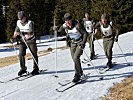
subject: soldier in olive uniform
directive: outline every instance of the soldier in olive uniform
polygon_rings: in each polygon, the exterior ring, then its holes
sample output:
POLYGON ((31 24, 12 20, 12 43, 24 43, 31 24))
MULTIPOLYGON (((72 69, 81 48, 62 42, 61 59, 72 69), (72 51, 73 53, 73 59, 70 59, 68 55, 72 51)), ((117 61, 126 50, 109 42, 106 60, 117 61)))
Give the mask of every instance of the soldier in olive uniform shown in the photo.
POLYGON ((34 75, 39 74, 38 62, 37 49, 35 36, 34 31, 34 25, 33 21, 29 20, 28 19, 25 14, 24 11, 20 11, 19 13, 18 11, 18 17, 19 21, 18 19, 17 23, 14 33, 13 38, 16 39, 14 38, 19 38, 19 55, 20 65, 21 69, 20 70, 18 73, 19 77, 20 76, 23 74, 27 72, 27 67, 25 65, 25 58, 27 46, 25 45, 27 44, 29 48, 35 59, 34 60, 33 71, 30 73, 34 75))
POLYGON ((78 82, 83 74, 83 69, 82 71, 80 57, 82 55, 84 47, 85 47, 85 45, 87 38, 88 33, 86 31, 83 25, 72 19, 72 15, 71 17, 70 13, 66 13, 64 16, 64 20, 65 22, 60 28, 58 31, 59 32, 65 32, 66 34, 67 45, 70 47, 71 54, 75 67, 75 72, 74 79, 71 81, 76 82, 78 82))
POLYGON ((110 22, 106 14, 102 14, 101 19, 101 21, 96 24, 95 27, 95 35, 96 33, 98 28, 100 28, 102 33, 103 39, 103 45, 105 54, 107 58, 108 59, 107 64, 105 68, 112 68, 112 50, 114 42, 114 41, 117 42, 118 40, 118 34, 119 36, 118 30, 115 25, 111 23, 113 22, 110 22))
POLYGON ((88 42, 89 43, 90 53, 90 58, 92 61, 95 57, 94 44, 94 37, 92 33, 93 33, 93 30, 95 23, 90 16, 90 14, 89 13, 85 13, 85 18, 83 18, 83 23, 85 28, 88 33, 87 43, 88 42))

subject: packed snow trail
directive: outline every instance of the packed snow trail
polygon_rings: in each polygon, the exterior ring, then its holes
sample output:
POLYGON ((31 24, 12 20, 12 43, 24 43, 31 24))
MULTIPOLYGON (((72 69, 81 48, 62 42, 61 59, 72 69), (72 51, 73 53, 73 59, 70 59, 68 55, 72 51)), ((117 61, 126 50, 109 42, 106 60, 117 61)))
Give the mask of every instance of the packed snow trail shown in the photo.
MULTIPOLYGON (((60 78, 56 78, 53 76, 55 73, 55 56, 54 52, 52 52, 48 55, 40 57, 39 58, 39 64, 40 70, 43 69, 47 69, 47 71, 42 74, 38 75, 35 76, 25 80, 21 81, 13 80, 15 81, 4 83, 0 83, 0 100, 99 100, 101 96, 103 96, 107 94, 108 93, 108 89, 114 85, 115 83, 120 82, 124 79, 131 75, 133 75, 133 41, 132 43, 133 36, 133 32, 129 32, 125 34, 124 34, 119 37, 119 42, 118 42, 124 53, 124 56, 121 52, 116 42, 114 45, 113 52, 113 62, 117 62, 117 65, 110 70, 105 73, 100 75, 99 75, 94 68, 98 69, 105 66, 107 60, 102 49, 99 44, 95 40, 95 50, 96 54, 99 54, 98 58, 94 60, 92 60, 92 62, 95 66, 95 68, 93 66, 89 66, 86 64, 81 63, 85 74, 90 73, 90 77, 83 83, 79 84, 68 90, 62 93, 56 91, 56 88, 60 86, 59 85, 58 82, 68 80, 72 80, 72 79, 74 75, 74 66, 71 57, 69 49, 61 50, 57 50, 57 74, 60 78), (131 65, 132 66, 127 66, 127 63, 124 58, 125 56, 127 60, 131 65), (98 79, 102 76, 103 80, 98 79)), ((19 71, 19 63, 17 63, 0 69, 0 81, 4 81, 12 78, 17 76, 17 72, 19 71)), ((32 60, 27 60, 26 63, 28 70, 28 71, 32 71, 32 60)), ((58 46, 62 45, 66 45, 64 41, 58 41, 57 44, 58 46)), ((40 49, 46 49, 44 45, 46 44, 46 43, 42 43, 40 49)), ((88 43, 85 49, 89 56, 89 53, 88 43)), ((8 52, 6 56, 12 55, 12 52, 9 51, 4 51, 7 52, 8 52)), ((47 45, 54 44, 54 42, 47 42, 47 44, 47 45)), ((84 53, 81 59, 83 59, 86 57, 84 53)), ((102 45, 102 40, 98 40, 101 45, 102 45)), ((4 53, 4 52, 3 50, 2 53, 4 53)))

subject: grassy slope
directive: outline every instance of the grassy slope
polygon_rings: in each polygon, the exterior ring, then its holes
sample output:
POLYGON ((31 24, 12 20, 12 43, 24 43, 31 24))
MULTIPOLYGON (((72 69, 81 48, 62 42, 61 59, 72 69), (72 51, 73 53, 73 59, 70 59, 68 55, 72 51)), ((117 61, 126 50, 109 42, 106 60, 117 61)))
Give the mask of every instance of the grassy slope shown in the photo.
POLYGON ((103 97, 102 96, 102 100, 133 100, 133 76, 128 78, 124 80, 123 81, 123 82, 115 84, 114 87, 110 88, 110 92, 107 96, 103 97))

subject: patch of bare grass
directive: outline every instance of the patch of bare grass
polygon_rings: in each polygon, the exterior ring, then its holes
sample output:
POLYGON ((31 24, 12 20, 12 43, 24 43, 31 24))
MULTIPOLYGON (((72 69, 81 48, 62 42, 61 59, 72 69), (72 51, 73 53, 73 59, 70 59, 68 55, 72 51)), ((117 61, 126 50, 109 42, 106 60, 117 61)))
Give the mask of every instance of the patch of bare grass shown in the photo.
MULTIPOLYGON (((4 67, 12 64, 18 63, 19 61, 18 55, 14 55, 16 56, 10 56, 2 58, 0 58, 0 67, 4 67)), ((46 50, 38 51, 38 57, 43 56, 50 54, 50 52, 51 52, 56 48, 50 48, 50 47, 46 50)), ((32 55, 29 53, 27 53, 25 57, 27 59, 25 60, 29 60, 32 59, 32 55)), ((65 46, 57 48, 58 49, 59 49, 63 50, 69 48, 65 46)), ((13 48, 13 46, 8 46, 8 48, 13 48)), ((7 49, 7 46, 6 47, 7 49)))
POLYGON ((102 96, 102 100, 133 100, 133 76, 128 78, 124 80, 123 81, 123 82, 115 84, 114 87, 110 88, 110 92, 107 96, 103 97, 102 96))

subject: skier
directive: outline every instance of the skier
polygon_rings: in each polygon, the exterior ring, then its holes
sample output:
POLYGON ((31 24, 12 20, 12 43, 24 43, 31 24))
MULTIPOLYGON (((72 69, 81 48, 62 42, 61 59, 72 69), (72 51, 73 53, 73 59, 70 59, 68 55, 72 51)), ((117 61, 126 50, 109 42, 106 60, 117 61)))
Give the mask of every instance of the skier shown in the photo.
POLYGON ((85 18, 83 18, 83 23, 85 28, 88 33, 87 43, 88 42, 89 43, 90 53, 90 58, 91 60, 95 59, 95 55, 94 46, 94 37, 92 33, 93 33, 93 30, 95 23, 92 19, 89 13, 86 12, 85 14, 85 18))
POLYGON ((20 11, 19 13, 18 11, 18 19, 16 27, 14 32, 13 39, 18 39, 19 37, 19 54, 20 66, 21 68, 19 72, 18 71, 18 76, 20 76, 24 74, 25 73, 27 73, 27 67, 25 65, 25 58, 27 46, 25 45, 28 45, 28 47, 33 55, 34 59, 35 58, 34 62, 33 71, 31 73, 32 75, 36 75, 39 74, 38 62, 37 49, 35 36, 34 31, 34 25, 33 21, 29 20, 28 19, 25 14, 24 11, 20 11))
POLYGON ((114 42, 114 41, 117 42, 118 41, 118 37, 119 33, 117 27, 116 29, 116 25, 115 27, 110 20, 109 22, 108 16, 106 14, 102 14, 101 19, 102 20, 98 22, 95 26, 95 35, 97 33, 97 29, 100 27, 102 33, 103 41, 103 45, 105 54, 108 60, 107 64, 106 64, 105 68, 109 68, 109 69, 113 67, 112 64, 112 50, 114 42))
POLYGON ((65 23, 60 27, 58 31, 59 33, 61 32, 65 32, 66 34, 66 40, 67 44, 70 48, 71 55, 75 66, 75 74, 73 79, 72 82, 76 82, 75 83, 79 81, 80 80, 82 75, 83 75, 83 71, 81 67, 80 56, 82 55, 84 47, 85 47, 85 45, 87 38, 88 33, 86 31, 83 25, 77 21, 71 18, 73 17, 69 14, 71 13, 67 13, 64 15, 64 19, 65 23))

